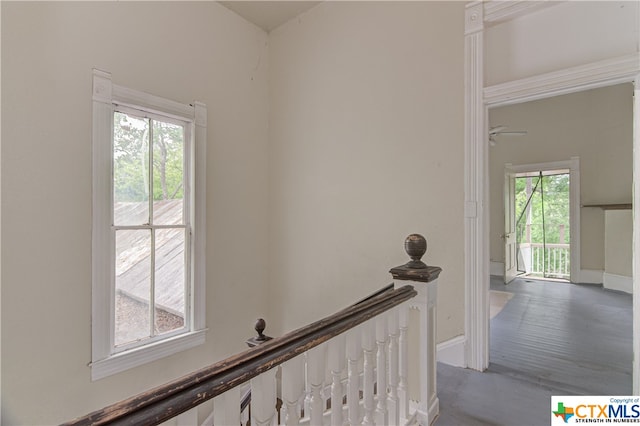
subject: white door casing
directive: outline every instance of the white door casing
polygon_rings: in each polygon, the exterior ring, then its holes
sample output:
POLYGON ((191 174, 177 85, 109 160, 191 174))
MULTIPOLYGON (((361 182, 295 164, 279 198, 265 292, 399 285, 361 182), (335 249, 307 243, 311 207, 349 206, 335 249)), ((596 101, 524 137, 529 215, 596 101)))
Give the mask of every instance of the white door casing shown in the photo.
POLYGON ((640 329, 640 296, 638 292, 640 289, 640 185, 640 74, 637 74, 634 81, 633 127, 633 193, 632 197, 633 203, 632 211, 633 221, 633 237, 632 256, 633 262, 632 266, 633 288, 633 349, 634 359, 632 379, 633 387, 633 394, 637 396, 640 391, 640 339, 638 336, 640 329))
POLYGON ((504 277, 504 283, 507 284, 514 280, 518 274, 517 255, 516 227, 515 198, 515 174, 506 167, 504 177, 504 209, 505 227, 503 237, 505 245, 505 257, 504 262, 505 266, 504 277))
MULTIPOLYGON (((539 99, 627 82, 635 82, 634 119, 634 183, 633 206, 640 205, 640 100, 640 52, 612 58, 486 87, 483 76, 484 62, 483 45, 485 25, 508 21, 557 3, 522 1, 499 2, 493 1, 486 2, 476 1, 467 4, 465 14, 465 230, 465 308, 466 366, 483 372, 489 365, 489 306, 488 302, 489 284, 489 198, 487 124, 488 108, 539 99)), ((633 316, 634 330, 633 393, 637 395, 640 391, 640 313, 640 280, 636 271, 640 270, 640 232, 640 214, 635 206, 633 210, 634 224, 633 316)), ((578 266, 572 259, 572 276, 578 266)))

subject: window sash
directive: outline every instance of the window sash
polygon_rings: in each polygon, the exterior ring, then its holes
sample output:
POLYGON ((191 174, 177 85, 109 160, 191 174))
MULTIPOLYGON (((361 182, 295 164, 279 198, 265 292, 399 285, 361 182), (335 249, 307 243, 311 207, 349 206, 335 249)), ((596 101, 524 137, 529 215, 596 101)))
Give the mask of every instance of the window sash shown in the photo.
MULTIPOLYGON (((129 115, 141 119, 147 119, 155 121, 168 123, 179 126, 183 128, 183 200, 183 224, 190 226, 192 222, 192 210, 194 206, 191 192, 192 182, 195 176, 192 175, 193 141, 193 133, 194 121, 191 119, 184 118, 179 119, 168 115, 164 116, 160 114, 142 109, 118 105, 115 101, 113 104, 113 115, 117 112, 129 115)), ((149 134, 147 137, 149 145, 149 168, 148 172, 149 194, 153 188, 153 130, 152 121, 149 124, 149 134)), ((112 206, 115 205, 113 183, 114 185, 113 166, 113 158, 111 158, 111 168, 112 172, 111 179, 111 200, 112 206)), ((149 196, 149 223, 153 223, 153 197, 149 196)), ((112 214, 110 223, 114 226, 124 226, 122 225, 116 225, 112 214)), ((111 141, 111 151, 113 151, 113 131, 111 141)))
POLYGON ((148 315, 149 325, 148 335, 137 340, 116 344, 116 295, 117 291, 115 265, 112 276, 112 292, 113 296, 110 301, 113 306, 111 310, 113 314, 110 323, 111 330, 109 334, 111 339, 110 344, 112 355, 135 348, 140 347, 193 331, 191 297, 193 284, 191 280, 191 236, 190 227, 186 225, 142 225, 138 226, 112 226, 112 244, 114 248, 113 257, 117 258, 115 252, 117 231, 138 230, 150 230, 150 281, 148 315), (155 235, 155 230, 169 230, 178 229, 184 230, 184 285, 182 289, 184 301, 183 326, 167 332, 156 332, 156 310, 157 306, 155 294, 156 287, 155 272, 157 267, 155 256, 156 252, 155 235))
POLYGON ((116 281, 115 264, 111 276, 111 292, 113 296, 110 300, 112 313, 110 323, 110 353, 114 354, 140 347, 178 335, 192 331, 191 310, 191 290, 192 286, 191 273, 192 269, 190 243, 191 232, 190 213, 193 202, 190 192, 191 170, 190 163, 191 155, 190 151, 191 121, 162 115, 153 111, 147 111, 144 107, 136 108, 118 105, 114 101, 113 106, 113 118, 117 112, 147 121, 148 131, 146 135, 146 141, 147 151, 143 154, 147 157, 148 167, 147 191, 148 197, 148 223, 139 225, 115 225, 115 187, 114 132, 111 132, 111 225, 111 245, 113 249, 111 253, 115 261, 116 251, 116 235, 119 230, 150 230, 150 260, 149 271, 150 277, 148 299, 148 335, 130 342, 116 343, 116 327, 117 323, 116 312, 116 281), (154 122, 169 123, 181 127, 183 131, 182 180, 183 190, 182 213, 182 225, 154 225, 154 203, 155 199, 154 186, 154 122), (157 250, 155 238, 158 229, 184 229, 184 286, 182 290, 184 299, 183 326, 169 332, 161 333, 155 331, 156 325, 155 317, 156 313, 156 261, 155 257, 157 250))

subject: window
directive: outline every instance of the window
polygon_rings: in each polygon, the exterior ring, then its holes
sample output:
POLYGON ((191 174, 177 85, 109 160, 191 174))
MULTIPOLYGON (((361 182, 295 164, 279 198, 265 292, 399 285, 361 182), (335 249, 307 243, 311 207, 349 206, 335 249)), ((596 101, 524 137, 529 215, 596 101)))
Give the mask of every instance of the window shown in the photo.
POLYGON ((192 347, 204 342, 204 240, 206 107, 202 104, 185 105, 137 91, 113 85, 109 74, 94 69, 93 108, 93 236, 92 379, 95 380, 192 347))

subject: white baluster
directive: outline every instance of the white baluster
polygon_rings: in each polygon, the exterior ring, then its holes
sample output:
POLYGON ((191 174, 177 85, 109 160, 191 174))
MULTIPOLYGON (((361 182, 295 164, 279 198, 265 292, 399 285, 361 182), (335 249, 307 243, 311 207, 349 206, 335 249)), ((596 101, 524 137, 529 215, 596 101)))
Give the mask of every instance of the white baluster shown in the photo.
POLYGON ((249 408, 247 407, 248 408, 241 412, 241 416, 240 423, 241 426, 244 426, 248 424, 250 419, 249 416, 249 408))
POLYGON ((346 347, 348 362, 347 402, 348 406, 348 422, 351 426, 360 425, 360 406, 359 402, 360 396, 359 394, 360 386, 359 372, 358 363, 362 349, 360 326, 348 331, 346 347))
POLYGON ((275 418, 276 396, 276 383, 275 378, 277 369, 274 368, 251 379, 251 426, 271 426, 275 418))
POLYGON ((213 399, 213 419, 214 425, 231 425, 240 424, 240 387, 235 387, 213 399))
POLYGON ((304 396, 304 356, 300 355, 288 361, 282 365, 282 392, 285 415, 284 416, 284 425, 300 425, 300 404, 301 400, 304 396))
POLYGON ((398 398, 399 370, 398 362, 399 358, 398 337, 399 330, 398 319, 398 308, 394 308, 389 314, 388 318, 389 336, 389 396, 388 400, 389 422, 390 425, 400 425, 399 416, 398 398))
POLYGON ((305 387, 303 403, 303 418, 307 418, 307 420, 310 416, 311 398, 311 393, 309 381, 307 377, 306 370, 307 361, 306 360, 306 353, 305 355, 305 387))
POLYGON ((409 416, 408 375, 408 342, 407 338, 408 328, 408 303, 403 303, 399 309, 399 328, 400 332, 399 339, 399 382, 398 386, 399 414, 400 418, 406 421, 409 416))
POLYGON ((331 372, 332 383, 331 388, 331 426, 339 426, 343 425, 343 399, 342 372, 345 367, 345 334, 334 337, 328 343, 328 366, 331 372))
POLYGON ((388 425, 387 396, 387 338, 388 334, 387 327, 387 314, 381 314, 376 317, 376 334, 377 356, 377 396, 376 419, 376 424, 381 425, 388 425))
POLYGON ((311 395, 309 407, 310 413, 309 417, 311 426, 319 426, 323 424, 324 404, 322 393, 323 384, 325 375, 326 355, 326 345, 321 345, 312 349, 307 352, 307 379, 311 395))
POLYGON ((364 416, 363 424, 368 425, 374 425, 374 419, 374 349, 375 331, 373 325, 374 325, 373 321, 369 321, 364 323, 362 329, 362 345, 364 356, 363 388, 364 416))

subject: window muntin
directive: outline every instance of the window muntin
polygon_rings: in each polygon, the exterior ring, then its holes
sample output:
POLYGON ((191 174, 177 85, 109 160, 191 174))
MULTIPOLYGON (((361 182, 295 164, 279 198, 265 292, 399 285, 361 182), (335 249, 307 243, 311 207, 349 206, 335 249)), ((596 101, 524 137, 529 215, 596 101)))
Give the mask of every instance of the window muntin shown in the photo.
POLYGON ((189 289, 190 256, 189 189, 187 173, 189 169, 189 123, 149 112, 117 106, 113 119, 113 218, 112 231, 115 242, 114 304, 112 353, 140 346, 190 330, 189 289))

